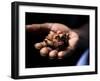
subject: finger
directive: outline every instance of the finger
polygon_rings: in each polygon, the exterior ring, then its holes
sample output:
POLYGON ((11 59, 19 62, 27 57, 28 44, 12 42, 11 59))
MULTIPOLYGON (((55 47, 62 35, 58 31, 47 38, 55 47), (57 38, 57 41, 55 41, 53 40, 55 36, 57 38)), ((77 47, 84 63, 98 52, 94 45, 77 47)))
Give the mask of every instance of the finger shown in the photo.
POLYGON ((54 23, 44 23, 42 24, 38 24, 26 25, 26 30, 34 32, 33 31, 41 30, 40 29, 50 30, 52 28, 52 24, 54 23))
POLYGON ((58 52, 57 50, 52 50, 51 52, 50 50, 49 57, 51 59, 52 59, 56 57, 58 52))
POLYGON ((69 46, 68 48, 62 51, 59 51, 57 55, 58 59, 62 59, 72 55, 74 51, 74 49, 70 48, 69 46))
POLYGON ((42 49, 41 47, 40 54, 42 56, 47 56, 52 49, 49 47, 43 47, 42 49))
POLYGON ((35 43, 34 47, 39 50, 40 49, 43 47, 42 43, 35 43))
POLYGON ((58 54, 58 59, 61 59, 65 56, 66 52, 67 51, 59 51, 58 54))
POLYGON ((35 31, 39 29, 40 29, 40 24, 33 24, 29 25, 26 25, 26 30, 31 31, 35 31))
POLYGON ((39 50, 42 48, 47 46, 47 44, 44 40, 43 42, 36 43, 35 42, 34 47, 39 50))

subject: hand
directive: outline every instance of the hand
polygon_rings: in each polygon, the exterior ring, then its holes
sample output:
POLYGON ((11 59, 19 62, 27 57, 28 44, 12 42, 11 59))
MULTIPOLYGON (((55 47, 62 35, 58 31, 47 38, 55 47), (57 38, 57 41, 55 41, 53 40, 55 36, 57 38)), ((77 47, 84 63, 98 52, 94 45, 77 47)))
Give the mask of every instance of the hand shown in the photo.
MULTIPOLYGON (((68 27, 62 24, 56 23, 45 23, 43 24, 37 24, 27 25, 26 28, 27 31, 37 33, 35 32, 40 31, 44 33, 44 32, 48 32, 52 31, 56 32, 59 31, 64 32, 68 34, 68 39, 69 37, 68 42, 68 46, 66 46, 66 48, 62 51, 61 51, 54 53, 54 56, 53 54, 52 58, 58 57, 56 58, 61 59, 67 56, 68 56, 72 55, 75 50, 77 47, 79 39, 79 35, 68 27)), ((51 53, 50 52, 46 54, 50 55, 48 56, 51 58, 51 54, 50 56, 51 53)), ((53 50, 55 50, 54 48, 53 50)))

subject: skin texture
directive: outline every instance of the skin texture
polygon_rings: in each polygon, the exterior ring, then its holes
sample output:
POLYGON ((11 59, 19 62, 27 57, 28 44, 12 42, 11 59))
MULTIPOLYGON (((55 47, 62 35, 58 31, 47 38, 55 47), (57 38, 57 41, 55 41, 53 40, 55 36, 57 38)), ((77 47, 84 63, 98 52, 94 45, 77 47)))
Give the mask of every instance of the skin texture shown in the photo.
MULTIPOLYGON (((26 29, 29 33, 30 32, 36 33, 38 31, 45 32, 56 31, 54 32, 58 31, 65 32, 69 35, 68 45, 64 51, 63 49, 64 53, 64 55, 61 51, 60 54, 58 51, 57 55, 55 52, 56 55, 54 55, 55 58, 55 56, 57 56, 59 60, 59 57, 61 59, 65 57, 65 56, 69 56, 73 54, 73 53, 77 47, 78 45, 79 47, 79 43, 81 39, 80 38, 81 35, 80 32, 79 33, 80 30, 82 33, 83 29, 82 31, 79 29, 79 31, 78 30, 73 30, 68 27, 68 26, 58 23, 44 23, 42 24, 38 24, 26 25, 26 29)), ((85 37, 83 34, 83 39, 85 37)), ((52 54, 51 53, 51 58, 52 56, 53 58, 52 54)), ((49 57, 50 55, 50 54, 48 55, 49 57)), ((87 40, 86 38, 85 40, 87 40)))

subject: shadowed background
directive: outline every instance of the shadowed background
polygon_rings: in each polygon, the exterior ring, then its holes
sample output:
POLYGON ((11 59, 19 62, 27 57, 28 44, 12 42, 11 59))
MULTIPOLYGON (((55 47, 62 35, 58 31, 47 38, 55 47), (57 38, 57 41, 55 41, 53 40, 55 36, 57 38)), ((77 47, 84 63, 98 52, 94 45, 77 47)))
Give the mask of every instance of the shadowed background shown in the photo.
MULTIPOLYGON (((25 41, 26 45, 25 47, 26 53, 26 62, 25 60, 26 64, 26 68, 42 67, 49 67, 64 66, 71 66, 76 65, 77 62, 81 55, 82 52, 83 54, 83 50, 80 49, 76 50, 75 54, 74 55, 61 60, 62 59, 50 59, 47 57, 41 57, 39 53, 39 50, 37 50, 34 48, 34 44, 37 42, 41 42, 45 37, 45 36, 49 33, 45 32, 44 33, 40 31, 41 32, 31 33, 26 31, 26 43, 25 41)), ((77 15, 70 15, 66 14, 68 15, 60 14, 49 14, 45 13, 47 14, 41 13, 32 13, 26 12, 25 17, 25 21, 26 25, 40 23, 44 23, 49 22, 49 23, 51 22, 56 23, 54 22, 59 23, 60 23, 64 24, 73 29, 79 28, 80 27, 84 24, 88 22, 89 22, 89 16, 77 15)))

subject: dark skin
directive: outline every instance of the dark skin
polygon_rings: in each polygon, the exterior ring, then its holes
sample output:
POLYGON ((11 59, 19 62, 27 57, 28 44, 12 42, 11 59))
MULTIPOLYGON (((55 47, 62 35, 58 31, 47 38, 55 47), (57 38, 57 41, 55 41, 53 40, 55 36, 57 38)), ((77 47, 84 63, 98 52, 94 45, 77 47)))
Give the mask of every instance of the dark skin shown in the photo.
MULTIPOLYGON (((66 51, 66 54, 63 55, 61 59, 65 58, 64 57, 73 55, 75 50, 78 48, 80 48, 84 49, 88 48, 88 42, 89 38, 88 35, 89 37, 88 32, 89 28, 88 24, 83 25, 83 26, 78 29, 73 29, 73 30, 68 27, 68 26, 58 23, 44 23, 42 24, 38 24, 26 25, 26 30, 29 32, 36 33, 40 31, 44 33, 44 32, 48 32, 47 33, 52 30, 52 31, 56 31, 54 32, 58 31, 65 32, 69 34, 68 47, 65 47, 67 48, 63 51, 66 51)), ((42 33, 41 34, 42 36, 42 33)))

